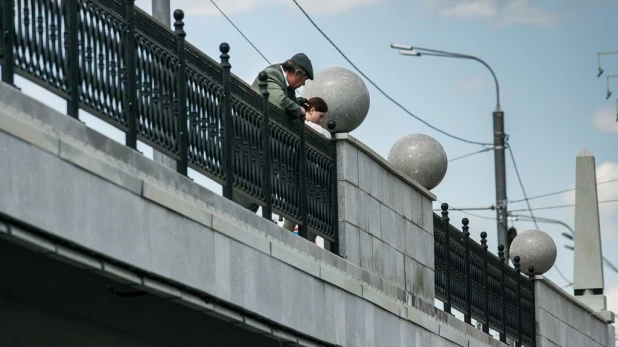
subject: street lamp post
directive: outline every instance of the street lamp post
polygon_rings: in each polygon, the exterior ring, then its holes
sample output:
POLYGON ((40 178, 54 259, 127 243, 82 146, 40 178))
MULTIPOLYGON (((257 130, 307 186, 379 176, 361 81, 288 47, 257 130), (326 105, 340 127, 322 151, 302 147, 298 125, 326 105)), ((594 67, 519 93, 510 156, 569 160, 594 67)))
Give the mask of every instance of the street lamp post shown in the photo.
POLYGON ((423 55, 430 56, 475 60, 485 66, 491 74, 495 82, 496 100, 496 106, 493 115, 494 155, 495 168, 497 225, 498 243, 505 246, 505 258, 509 260, 509 249, 507 219, 506 173, 505 164, 505 141, 506 135, 504 129, 504 113, 501 109, 500 102, 499 84, 496 76, 492 68, 480 58, 474 56, 443 51, 398 44, 391 44, 391 48, 399 49, 400 54, 410 56, 415 56, 419 57, 423 55))
POLYGON ((597 78, 601 76, 604 72, 604 71, 601 67, 601 56, 604 55, 618 55, 618 51, 609 51, 605 52, 599 52, 597 53, 597 57, 598 69, 597 78))
POLYGON ((152 14, 154 18, 158 20, 167 27, 171 27, 171 15, 170 17, 171 9, 170 0, 152 0, 152 14))

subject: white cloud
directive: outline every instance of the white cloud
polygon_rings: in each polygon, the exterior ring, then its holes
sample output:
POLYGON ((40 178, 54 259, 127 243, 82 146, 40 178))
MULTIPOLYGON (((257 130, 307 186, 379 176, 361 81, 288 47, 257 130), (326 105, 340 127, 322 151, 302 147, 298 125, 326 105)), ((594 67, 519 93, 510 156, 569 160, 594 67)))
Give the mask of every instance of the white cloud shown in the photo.
MULTIPOLYGON (((385 0, 298 0, 299 4, 310 14, 333 14, 343 12, 358 7, 366 6, 384 1, 385 0)), ((296 6, 291 0, 219 0, 215 2, 219 8, 228 15, 247 12, 259 7, 270 6, 296 6)), ((206 17, 211 16, 220 16, 221 14, 217 8, 209 1, 205 0, 200 1, 192 0, 171 0, 172 11, 175 9, 181 9, 187 14, 206 17)), ((145 11, 151 13, 151 0, 139 0, 135 3, 145 11)))
POLYGON ((465 18, 478 18, 491 20, 498 24, 540 25, 550 25, 555 23, 557 19, 556 15, 533 5, 530 0, 430 0, 426 1, 435 1, 431 7, 437 10, 440 14, 448 17, 465 18))
POLYGON ((457 1, 456 3, 445 6, 440 10, 441 15, 464 18, 467 17, 494 17, 498 10, 497 4, 492 0, 470 0, 468 1, 457 1))
POLYGON ((506 5, 503 18, 506 23, 518 24, 541 25, 547 25, 554 24, 556 20, 556 16, 551 13, 530 5, 530 0, 512 0, 506 5))
POLYGON ((618 133, 618 123, 617 119, 618 115, 618 104, 615 109, 611 106, 604 106, 596 110, 592 118, 593 125, 599 130, 603 132, 618 133))
MULTIPOLYGON (((601 231, 603 240, 607 241, 612 238, 618 237, 618 202, 614 203, 603 203, 599 204, 599 214, 601 231)), ((605 162, 597 166, 596 171, 597 184, 618 178, 618 162, 605 162)), ((614 200, 618 198, 618 181, 599 185, 597 189, 598 201, 614 200)), ((575 192, 570 192, 563 197, 565 204, 575 204, 575 192)), ((572 184, 571 188, 576 187, 572 184)))

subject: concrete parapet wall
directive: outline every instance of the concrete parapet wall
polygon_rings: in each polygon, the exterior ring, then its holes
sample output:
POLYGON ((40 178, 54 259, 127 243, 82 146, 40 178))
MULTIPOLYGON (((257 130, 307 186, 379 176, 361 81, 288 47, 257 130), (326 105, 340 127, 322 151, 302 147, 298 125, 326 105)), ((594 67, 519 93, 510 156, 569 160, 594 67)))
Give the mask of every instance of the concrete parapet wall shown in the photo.
POLYGON ((537 337, 537 347, 554 347, 558 346, 565 347, 615 347, 615 333, 614 326, 606 322, 604 318, 551 282, 538 275, 535 284, 536 316, 537 327, 536 331, 537 337))
POLYGON ((434 303, 434 250, 432 202, 436 196, 393 167, 383 158, 361 142, 347 134, 338 134, 337 152, 338 156, 339 222, 341 252, 349 261, 375 274, 425 301, 434 303))
MULTIPOLYGON (((293 345, 314 346, 309 341, 317 341, 323 345, 357 346, 504 346, 491 337, 435 308, 431 304, 372 272, 334 255, 217 195, 134 151, 49 108, 5 85, 0 84, 0 180, 0 214, 11 220, 32 226, 37 232, 0 224, 0 236, 31 245, 48 255, 71 260, 79 265, 146 289, 170 300, 181 302, 199 310, 217 310, 217 306, 207 305, 195 297, 197 291, 227 304, 227 317, 245 317, 228 311, 246 312, 298 334, 288 338, 293 345)), ((371 236, 395 249, 385 240, 371 236)))

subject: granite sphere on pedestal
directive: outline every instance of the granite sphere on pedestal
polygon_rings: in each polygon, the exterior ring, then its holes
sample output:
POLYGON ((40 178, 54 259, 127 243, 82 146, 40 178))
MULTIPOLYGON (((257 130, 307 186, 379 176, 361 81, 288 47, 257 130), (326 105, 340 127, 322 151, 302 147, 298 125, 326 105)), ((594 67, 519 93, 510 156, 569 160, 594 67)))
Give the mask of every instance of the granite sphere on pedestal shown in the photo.
POLYGON ((520 267, 522 272, 528 274, 528 270, 532 265, 534 268, 534 274, 544 274, 554 265, 557 255, 557 249, 554 240, 547 234, 539 230, 528 230, 518 235, 511 244, 509 252, 512 262, 516 256, 520 256, 520 267))
POLYGON ((308 80, 302 92, 302 96, 308 99, 314 97, 320 97, 328 104, 328 112, 321 124, 328 124, 329 119, 336 121, 336 127, 334 132, 341 133, 350 132, 357 128, 364 120, 368 114, 370 103, 370 97, 369 92, 365 84, 361 78, 353 72, 347 69, 338 67, 332 67, 318 71, 315 75, 313 80, 308 80))
POLYGON ((427 189, 430 190, 438 186, 445 176, 448 165, 448 161, 446 153, 440 143, 431 137, 423 134, 412 134, 402 138, 395 143, 388 154, 388 160, 390 164, 397 168, 427 189))

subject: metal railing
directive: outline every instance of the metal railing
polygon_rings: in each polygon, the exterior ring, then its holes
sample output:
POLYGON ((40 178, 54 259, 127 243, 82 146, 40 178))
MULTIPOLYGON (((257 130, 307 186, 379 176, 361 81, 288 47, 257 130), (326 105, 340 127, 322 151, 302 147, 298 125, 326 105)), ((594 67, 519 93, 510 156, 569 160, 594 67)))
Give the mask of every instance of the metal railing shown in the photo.
POLYGON ((470 324, 473 319, 482 324, 482 329, 486 334, 491 329, 500 333, 500 340, 505 343, 507 336, 519 345, 535 346, 535 297, 533 275, 534 271, 532 267, 526 271, 530 276, 522 276, 518 256, 514 257, 515 268, 510 267, 504 256, 504 245, 499 245, 498 257, 487 250, 487 233, 481 232, 481 245, 471 240, 467 217, 462 220, 462 232, 449 223, 448 204, 442 204, 442 218, 434 213, 433 217, 434 227, 435 267, 435 288, 436 298, 443 302, 445 311, 450 314, 453 308, 464 314, 464 321, 470 324))
POLYGON ((0 48, 3 81, 12 85, 16 74, 67 100, 67 115, 78 118, 79 108, 126 132, 126 145, 136 149, 138 139, 177 161, 177 172, 186 175, 189 167, 223 185, 224 196, 229 199, 236 195, 263 207, 263 216, 271 219, 274 212, 299 224, 301 235, 306 236, 308 230, 331 242, 331 251, 338 252, 336 162, 335 142, 311 130, 305 131, 304 121, 289 118, 282 109, 268 102, 268 93, 263 82, 260 94, 230 72, 229 44, 220 44, 221 62, 216 62, 185 41, 183 11, 175 11, 174 31, 166 28, 135 6, 133 0, 0 0, 1 9, 0 24, 3 33, 0 48))

